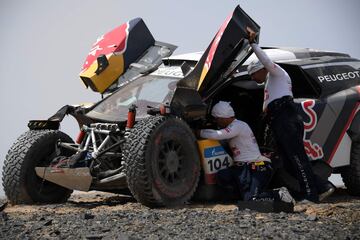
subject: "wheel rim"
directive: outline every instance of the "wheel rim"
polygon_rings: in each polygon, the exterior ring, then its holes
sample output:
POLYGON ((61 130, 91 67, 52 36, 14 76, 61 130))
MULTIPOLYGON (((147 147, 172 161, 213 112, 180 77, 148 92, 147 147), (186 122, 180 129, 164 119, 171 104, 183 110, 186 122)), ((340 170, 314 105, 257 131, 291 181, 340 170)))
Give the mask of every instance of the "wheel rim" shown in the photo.
POLYGON ((159 172, 164 181, 170 184, 175 184, 181 181, 182 175, 182 171, 184 163, 183 161, 184 157, 183 149, 180 143, 173 140, 165 141, 161 146, 159 153, 158 162, 158 166, 159 172))

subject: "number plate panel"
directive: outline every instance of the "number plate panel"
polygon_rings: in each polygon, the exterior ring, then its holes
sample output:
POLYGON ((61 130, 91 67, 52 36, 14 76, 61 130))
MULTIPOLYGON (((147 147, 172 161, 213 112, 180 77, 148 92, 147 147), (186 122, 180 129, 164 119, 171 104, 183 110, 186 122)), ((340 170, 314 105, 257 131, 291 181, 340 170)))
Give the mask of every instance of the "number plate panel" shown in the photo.
POLYGON ((229 167, 233 165, 233 160, 229 154, 225 150, 218 141, 212 140, 200 140, 198 142, 201 153, 202 161, 202 167, 204 171, 205 183, 208 184, 216 184, 216 180, 215 176, 218 171, 229 167))

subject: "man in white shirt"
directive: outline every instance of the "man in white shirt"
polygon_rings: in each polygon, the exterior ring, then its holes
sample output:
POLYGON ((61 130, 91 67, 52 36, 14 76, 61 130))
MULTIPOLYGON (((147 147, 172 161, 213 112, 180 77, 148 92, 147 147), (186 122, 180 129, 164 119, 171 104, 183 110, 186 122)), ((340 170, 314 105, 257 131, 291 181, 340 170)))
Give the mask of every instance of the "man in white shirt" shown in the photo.
POLYGON ((234 167, 219 171, 217 175, 217 179, 220 185, 236 185, 245 201, 252 200, 256 200, 264 198, 270 199, 281 200, 287 202, 293 202, 293 199, 285 187, 277 191, 265 191, 272 175, 271 160, 262 155, 261 154, 257 143, 253 133, 247 123, 236 119, 234 111, 229 102, 219 101, 212 109, 211 113, 220 129, 221 130, 207 129, 202 129, 200 132, 200 137, 209 139, 222 140, 227 140, 232 153, 234 163, 234 167))
POLYGON ((291 163, 292 170, 295 170, 296 177, 299 182, 304 199, 314 202, 319 202, 319 197, 318 193, 320 192, 320 200, 326 197, 335 190, 332 185, 327 184, 327 182, 316 182, 319 178, 314 175, 307 155, 304 148, 303 141, 304 127, 301 115, 297 112, 297 108, 293 101, 293 97, 291 80, 287 72, 269 58, 266 54, 255 42, 256 33, 247 27, 248 38, 252 48, 259 60, 249 64, 248 68, 248 72, 252 79, 258 83, 265 83, 263 109, 270 118, 270 127, 274 135, 277 145, 279 153, 284 160, 291 163))

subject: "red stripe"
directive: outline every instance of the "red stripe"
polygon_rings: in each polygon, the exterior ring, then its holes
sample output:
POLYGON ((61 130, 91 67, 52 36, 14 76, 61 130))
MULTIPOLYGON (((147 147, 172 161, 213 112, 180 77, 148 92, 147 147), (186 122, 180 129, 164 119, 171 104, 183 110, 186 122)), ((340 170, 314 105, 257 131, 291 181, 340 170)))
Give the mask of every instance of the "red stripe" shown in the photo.
POLYGON ((353 110, 342 132, 338 141, 335 146, 333 151, 330 156, 327 162, 329 164, 331 163, 332 159, 334 156, 338 148, 338 147, 344 136, 355 115, 360 104, 359 102, 357 102, 354 109, 353 110))

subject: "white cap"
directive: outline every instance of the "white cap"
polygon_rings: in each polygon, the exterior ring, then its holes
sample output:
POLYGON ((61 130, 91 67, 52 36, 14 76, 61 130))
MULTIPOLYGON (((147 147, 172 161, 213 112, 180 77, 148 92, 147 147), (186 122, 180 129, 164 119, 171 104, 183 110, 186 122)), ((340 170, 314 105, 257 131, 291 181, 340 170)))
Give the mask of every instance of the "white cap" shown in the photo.
POLYGON ((264 66, 259 60, 255 60, 253 61, 248 65, 247 70, 249 75, 251 75, 256 72, 264 68, 264 66))
POLYGON ((218 103, 213 106, 212 111, 211 113, 213 117, 222 118, 227 118, 234 117, 235 115, 233 108, 230 106, 230 102, 219 101, 218 103))

